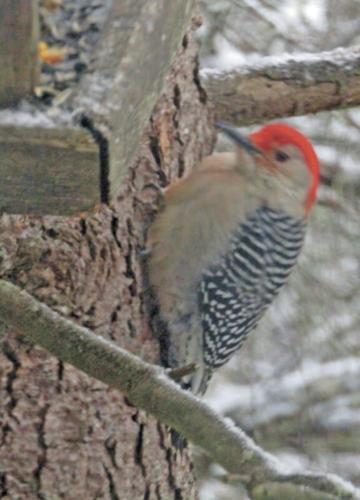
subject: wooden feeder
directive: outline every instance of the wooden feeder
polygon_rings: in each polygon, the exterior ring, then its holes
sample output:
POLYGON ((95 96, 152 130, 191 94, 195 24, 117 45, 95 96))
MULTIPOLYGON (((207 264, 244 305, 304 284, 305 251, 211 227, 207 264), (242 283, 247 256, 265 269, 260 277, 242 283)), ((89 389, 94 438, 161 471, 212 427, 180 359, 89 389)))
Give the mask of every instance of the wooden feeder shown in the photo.
POLYGON ((95 68, 84 76, 66 102, 66 108, 52 118, 38 110, 20 111, 9 107, 30 94, 37 82, 38 0, 0 0, 0 152, 0 211, 44 215, 70 215, 90 210, 99 202, 110 203, 116 194, 135 152, 161 90, 174 53, 180 45, 194 8, 195 0, 116 0, 109 9, 107 19, 94 51, 95 68))

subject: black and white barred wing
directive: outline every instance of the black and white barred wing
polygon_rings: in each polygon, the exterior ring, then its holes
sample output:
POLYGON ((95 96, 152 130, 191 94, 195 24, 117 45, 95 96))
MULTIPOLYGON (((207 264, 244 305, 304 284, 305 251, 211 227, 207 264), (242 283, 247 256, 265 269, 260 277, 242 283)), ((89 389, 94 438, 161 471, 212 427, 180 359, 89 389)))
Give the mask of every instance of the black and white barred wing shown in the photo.
POLYGON ((233 235, 228 254, 224 255, 204 272, 198 291, 198 304, 202 322, 205 364, 211 369, 222 366, 242 344, 251 330, 255 328, 266 309, 275 297, 288 276, 296 260, 302 245, 304 234, 304 223, 279 212, 264 207, 258 210, 243 223, 233 235))

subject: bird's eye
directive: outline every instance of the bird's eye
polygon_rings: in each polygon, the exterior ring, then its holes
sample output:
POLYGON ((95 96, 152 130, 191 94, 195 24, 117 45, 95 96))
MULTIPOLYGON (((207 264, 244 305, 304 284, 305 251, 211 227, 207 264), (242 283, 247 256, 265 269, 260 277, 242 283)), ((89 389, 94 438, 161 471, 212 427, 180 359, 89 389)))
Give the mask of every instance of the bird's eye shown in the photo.
POLYGON ((284 152, 285 151, 277 150, 275 153, 275 157, 276 161, 280 162, 284 162, 288 160, 289 159, 289 155, 284 152))

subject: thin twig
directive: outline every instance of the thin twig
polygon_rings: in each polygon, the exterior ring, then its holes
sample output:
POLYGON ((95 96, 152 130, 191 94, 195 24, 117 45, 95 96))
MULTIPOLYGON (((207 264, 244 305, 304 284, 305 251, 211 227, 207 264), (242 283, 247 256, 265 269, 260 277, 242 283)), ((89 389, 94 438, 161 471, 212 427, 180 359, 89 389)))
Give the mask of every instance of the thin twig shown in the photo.
POLYGON ((172 380, 177 381, 181 380, 182 378, 195 372, 198 368, 196 364, 192 363, 187 365, 177 368, 170 369, 166 371, 167 374, 172 380))

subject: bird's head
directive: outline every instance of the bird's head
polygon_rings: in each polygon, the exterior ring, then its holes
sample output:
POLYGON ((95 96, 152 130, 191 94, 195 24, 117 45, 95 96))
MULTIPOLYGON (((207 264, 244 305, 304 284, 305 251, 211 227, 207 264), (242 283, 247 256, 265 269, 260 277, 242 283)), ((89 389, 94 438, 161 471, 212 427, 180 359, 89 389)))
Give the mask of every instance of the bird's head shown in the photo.
POLYGON ((243 150, 252 157, 256 165, 266 170, 277 177, 286 181, 303 194, 303 206, 306 214, 308 213, 315 201, 319 180, 319 164, 317 156, 313 147, 309 140, 300 132, 294 128, 286 124, 280 123, 275 123, 267 125, 246 137, 239 133, 236 128, 224 123, 221 123, 216 125, 243 150))

